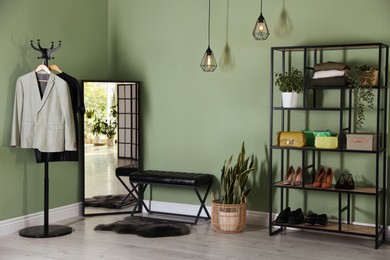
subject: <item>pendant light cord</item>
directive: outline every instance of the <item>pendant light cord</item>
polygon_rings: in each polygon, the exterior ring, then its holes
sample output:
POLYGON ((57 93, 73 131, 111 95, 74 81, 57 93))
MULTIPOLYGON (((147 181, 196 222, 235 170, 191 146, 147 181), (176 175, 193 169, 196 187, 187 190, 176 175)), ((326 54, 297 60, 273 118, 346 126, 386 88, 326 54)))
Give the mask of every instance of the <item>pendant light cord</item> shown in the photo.
POLYGON ((261 1, 261 14, 262 12, 262 0, 261 1))
POLYGON ((208 47, 210 47, 210 16, 211 10, 210 12, 211 6, 211 0, 209 0, 209 7, 208 22, 208 47))

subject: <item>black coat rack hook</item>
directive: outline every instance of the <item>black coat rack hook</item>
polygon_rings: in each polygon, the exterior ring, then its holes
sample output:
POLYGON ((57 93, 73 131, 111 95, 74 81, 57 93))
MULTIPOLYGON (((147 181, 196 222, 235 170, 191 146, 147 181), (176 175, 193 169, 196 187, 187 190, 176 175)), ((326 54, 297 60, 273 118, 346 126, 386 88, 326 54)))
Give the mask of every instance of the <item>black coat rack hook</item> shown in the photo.
POLYGON ((43 48, 40 43, 40 39, 37 39, 37 43, 38 47, 35 47, 33 43, 33 40, 30 41, 31 45, 31 47, 35 50, 40 52, 41 53, 41 57, 38 57, 38 59, 43 59, 46 66, 48 65, 48 60, 53 59, 55 58, 53 57, 51 57, 51 53, 61 48, 62 42, 60 40, 58 46, 54 48, 54 42, 51 42, 51 44, 50 48, 43 48))

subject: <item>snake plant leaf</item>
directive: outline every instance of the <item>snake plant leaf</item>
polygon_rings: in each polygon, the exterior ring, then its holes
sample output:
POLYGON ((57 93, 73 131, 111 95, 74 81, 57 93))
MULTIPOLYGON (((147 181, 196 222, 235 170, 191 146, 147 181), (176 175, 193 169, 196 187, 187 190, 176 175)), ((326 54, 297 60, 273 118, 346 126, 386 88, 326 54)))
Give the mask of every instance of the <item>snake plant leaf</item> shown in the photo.
POLYGON ((219 202, 223 204, 240 204, 244 197, 248 195, 253 188, 251 187, 246 189, 246 187, 249 175, 251 172, 255 171, 254 162, 254 158, 253 153, 250 157, 246 157, 244 141, 242 144, 241 150, 237 158, 236 164, 232 165, 233 156, 230 157, 225 161, 221 171, 220 197, 219 202))

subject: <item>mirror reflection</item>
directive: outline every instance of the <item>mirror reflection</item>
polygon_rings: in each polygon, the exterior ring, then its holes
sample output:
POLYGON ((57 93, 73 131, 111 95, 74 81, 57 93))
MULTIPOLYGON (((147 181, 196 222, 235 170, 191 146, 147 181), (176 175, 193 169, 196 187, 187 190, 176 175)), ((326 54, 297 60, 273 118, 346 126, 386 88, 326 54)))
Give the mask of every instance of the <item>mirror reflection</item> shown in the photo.
POLYGON ((83 162, 84 170, 84 215, 117 214, 130 212, 134 205, 135 199, 130 195, 128 173, 135 171, 140 167, 140 131, 139 127, 140 121, 139 82, 129 81, 125 82, 83 81, 83 93, 85 108, 85 114, 83 119, 82 128, 84 138, 83 151, 84 158, 83 162))

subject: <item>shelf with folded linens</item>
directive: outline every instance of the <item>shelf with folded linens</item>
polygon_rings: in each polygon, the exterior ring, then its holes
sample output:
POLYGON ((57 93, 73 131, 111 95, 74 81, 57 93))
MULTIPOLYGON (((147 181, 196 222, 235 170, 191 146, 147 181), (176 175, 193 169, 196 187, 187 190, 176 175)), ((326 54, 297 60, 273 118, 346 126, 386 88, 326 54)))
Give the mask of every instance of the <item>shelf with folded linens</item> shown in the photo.
MULTIPOLYGON (((304 229, 372 237, 375 241, 375 249, 385 242, 386 222, 387 156, 387 91, 388 55, 389 47, 381 43, 370 43, 368 44, 348 44, 271 47, 271 86, 269 157, 269 208, 271 214, 279 204, 280 210, 291 204, 302 205, 303 214, 308 215, 308 204, 318 208, 314 200, 320 198, 337 206, 338 212, 326 226, 284 223, 277 223, 270 213, 269 222, 269 234, 273 235, 290 227, 304 229), (356 104, 356 86, 351 83, 351 70, 353 63, 347 61, 365 60, 376 66, 378 75, 371 87, 374 103, 367 120, 367 133, 357 131, 359 108, 356 104), (274 87, 276 74, 284 73, 294 67, 303 68, 303 93, 299 99, 297 107, 283 107, 274 87), (291 129, 333 129, 334 134, 318 139, 319 143, 302 143, 300 137, 293 132, 293 139, 282 139, 284 143, 280 142, 280 132, 289 137, 291 129), (352 167, 352 172, 359 180, 358 184, 352 188, 340 185, 341 173, 350 171, 348 167, 352 167), (299 164, 300 177, 293 185, 287 184, 284 178, 288 175, 290 164, 299 164), (368 216, 368 225, 355 225, 358 221, 366 200, 373 200, 367 208, 372 208, 373 215, 368 216), (330 166, 339 168, 337 174, 332 174, 319 186, 317 179, 322 167, 330 169, 330 166), (337 175, 338 179, 336 184, 331 182, 337 175), (319 192, 328 192, 322 195, 315 195, 319 192), (359 166, 355 163, 359 160, 359 166)), ((324 211, 331 210, 324 207, 324 211)))

